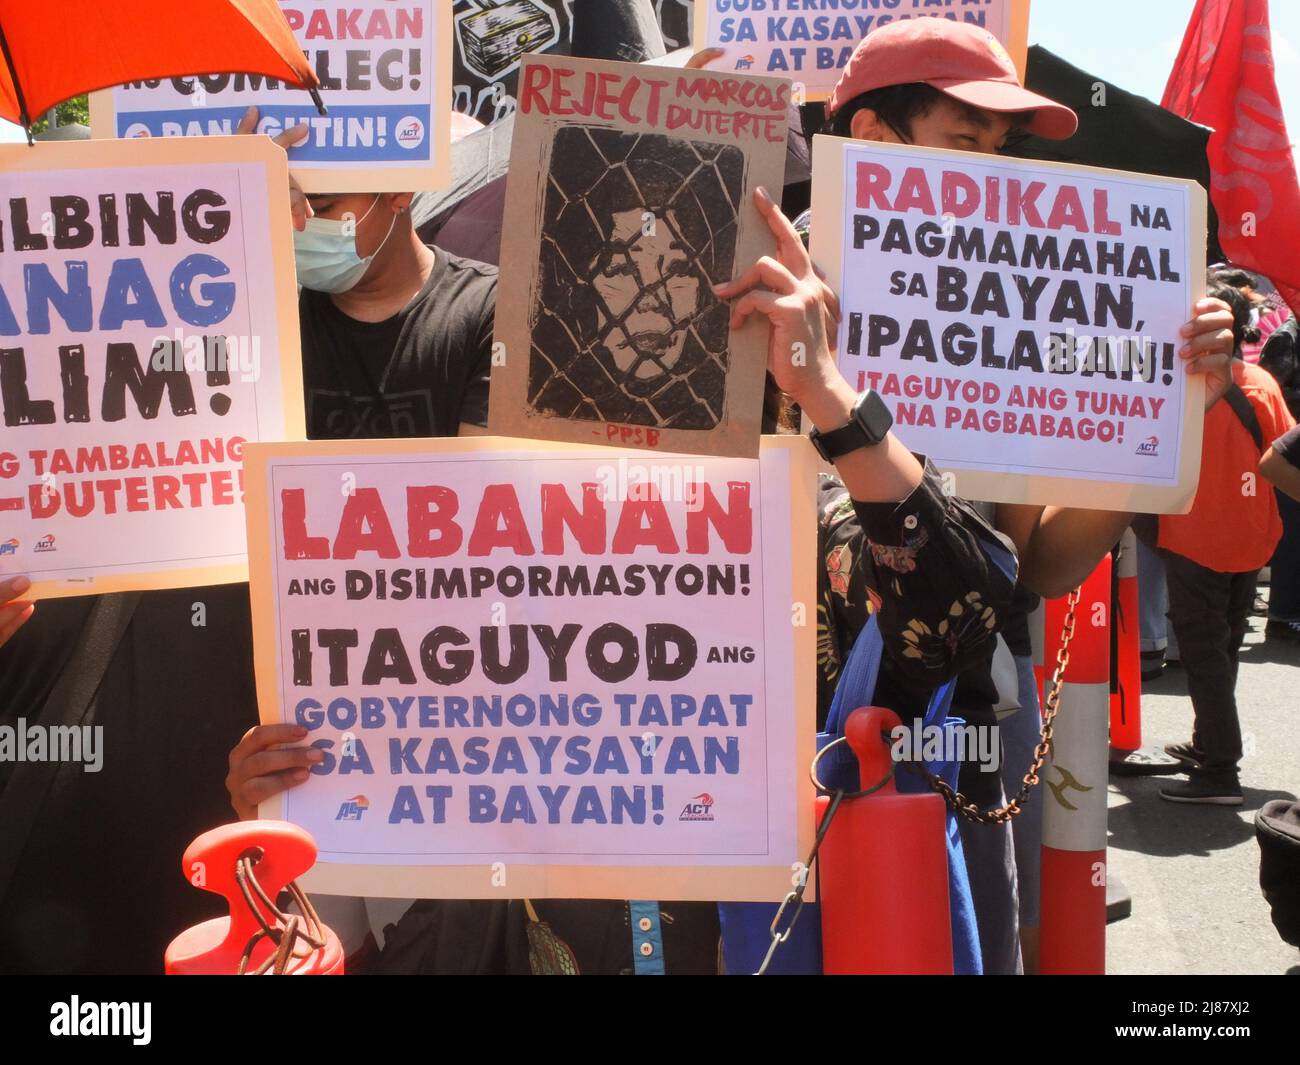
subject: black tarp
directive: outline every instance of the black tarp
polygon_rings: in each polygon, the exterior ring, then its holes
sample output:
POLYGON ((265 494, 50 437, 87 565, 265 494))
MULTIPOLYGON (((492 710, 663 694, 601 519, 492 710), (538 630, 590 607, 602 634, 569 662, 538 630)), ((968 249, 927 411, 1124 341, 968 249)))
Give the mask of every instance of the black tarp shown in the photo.
MULTIPOLYGON (((1180 117, 1141 96, 1126 91, 1076 67, 1039 45, 1029 49, 1026 77, 1027 88, 1073 107, 1079 117, 1079 130, 1067 141, 1050 141, 1028 135, 1010 144, 1005 154, 1026 158, 1073 163, 1196 180, 1209 193, 1210 171, 1206 150, 1210 130, 1180 117)), ((1209 210, 1209 262, 1221 261, 1224 257, 1217 239, 1218 221, 1211 203, 1209 210)))

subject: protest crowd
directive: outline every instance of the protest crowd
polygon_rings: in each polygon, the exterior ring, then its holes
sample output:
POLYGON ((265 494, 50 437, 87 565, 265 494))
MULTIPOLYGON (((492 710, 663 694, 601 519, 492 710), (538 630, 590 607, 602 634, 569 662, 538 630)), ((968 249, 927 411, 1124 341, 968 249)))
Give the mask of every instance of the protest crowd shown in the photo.
MULTIPOLYGON (((178 874, 190 841, 229 822, 293 821, 314 834, 324 880, 305 879, 311 927, 332 930, 350 974, 700 974, 855 970, 843 898, 855 894, 849 806, 915 799, 868 866, 942 941, 908 970, 1002 975, 1091 970, 1085 948, 1046 942, 1052 906, 1104 906, 1105 878, 1065 887, 1064 853, 1105 861, 1106 760, 1124 756, 1109 706, 1128 637, 1147 692, 1186 675, 1186 733, 1158 738, 1170 819, 1190 805, 1243 805, 1239 654, 1266 583, 1266 641, 1300 644, 1300 296, 1237 229, 1212 195, 1203 136, 1191 171, 1070 154, 1090 115, 1026 83, 1023 51, 962 16, 844 22, 823 92, 809 91, 736 26, 693 38, 683 4, 513 4, 524 44, 508 70, 492 11, 456 2, 456 91, 419 135, 447 130, 441 183, 400 192, 399 148, 359 167, 322 181, 323 139, 366 143, 344 96, 436 80, 419 9, 372 23, 305 2, 284 7, 337 124, 244 88, 223 129, 180 129, 130 144, 210 142, 243 170, 237 184, 195 155, 151 185, 12 186, 0 230, 0 556, 0 659, 0 972, 155 973, 184 929, 225 913, 225 900, 178 874), (773 951, 769 928, 789 887, 801 907, 827 792, 833 797, 817 905, 773 951), (95 766, 38 770, 37 730, 63 724, 102 737, 95 766), (130 553, 143 517, 173 521, 155 541, 219 536, 223 548, 171 551, 176 580, 130 553), (863 705, 896 714, 886 791, 871 795, 863 705), (716 856, 715 820, 742 805, 769 819, 716 856), (239 360, 234 318, 278 330, 254 360, 239 360), (1086 825, 1050 794, 1093 773, 1086 825), (910 833, 927 833, 938 872, 922 891, 911 857, 910 833), (371 68, 335 49, 347 37, 393 39, 371 68), (203 338, 196 365, 164 360, 172 327, 203 338), (77 549, 105 591, 44 571, 77 549), (459 833, 442 858, 411 857, 415 831, 459 833), (1120 582, 1135 570, 1137 614, 1118 638, 1120 582), (1139 225, 1119 179, 1138 175, 1153 215, 1139 225), (631 881, 682 896, 631 901, 616 889, 631 881), (628 464, 680 477, 639 492, 628 464), (1097 652, 1101 675, 1070 673, 1097 652)), ((1300 947, 1300 805, 1276 801, 1260 812, 1263 887, 1282 938, 1300 947)), ((147 123, 140 78, 112 95, 119 129, 147 123)), ((411 120, 375 105, 395 146, 411 120)))

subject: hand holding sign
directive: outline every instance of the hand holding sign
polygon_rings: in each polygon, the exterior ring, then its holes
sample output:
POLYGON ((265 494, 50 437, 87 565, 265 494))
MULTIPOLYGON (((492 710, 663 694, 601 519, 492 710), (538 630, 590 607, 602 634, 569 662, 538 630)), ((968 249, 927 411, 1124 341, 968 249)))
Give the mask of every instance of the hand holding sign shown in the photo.
POLYGON ((763 256, 740 279, 714 287, 717 295, 725 299, 737 298, 732 312, 731 328, 738 331, 755 311, 766 316, 772 326, 767 367, 782 390, 803 407, 810 402, 817 407, 817 397, 838 374, 831 351, 831 340, 839 320, 838 299, 817 272, 797 233, 764 187, 755 192, 755 203, 777 239, 777 257, 763 256))
POLYGON ((1180 328, 1179 333, 1187 342, 1178 350, 1189 374, 1204 374, 1206 382, 1206 410, 1219 400, 1232 381, 1231 361, 1235 343, 1233 332, 1233 313, 1225 302, 1216 298, 1206 297, 1195 303, 1193 319, 1180 328))
POLYGON ((20 576, 4 581, 0 581, 0 647, 4 646, 10 638, 33 614, 35 603, 15 601, 30 588, 31 582, 25 577, 20 576))
MULTIPOLYGON (((312 217, 314 213, 306 194, 291 170, 289 176, 290 208, 294 228, 300 232, 305 230, 306 220, 312 217)), ((275 144, 287 151, 307 139, 308 127, 299 125, 289 128, 272 139, 275 144)), ((259 115, 257 106, 250 106, 239 123, 235 133, 242 135, 250 135, 256 132, 259 115)))
MULTIPOLYGON (((714 288, 720 298, 739 298, 733 310, 732 329, 738 329, 754 311, 766 316, 772 325, 767 366, 779 388, 793 399, 818 429, 826 432, 848 424, 858 396, 837 367, 831 345, 840 323, 840 303, 821 270, 814 264, 795 229, 762 186, 754 194, 759 209, 777 240, 777 258, 763 256, 741 279, 714 288)), ((865 501, 904 500, 920 483, 923 471, 919 462, 891 434, 877 447, 856 449, 836 461, 837 472, 854 499, 865 501)))
POLYGON ((308 735, 305 728, 287 724, 257 725, 247 731, 229 755, 229 772, 225 782, 234 809, 241 820, 256 820, 258 804, 308 780, 311 767, 323 761, 324 755, 314 747, 289 747, 288 744, 302 741, 308 735))

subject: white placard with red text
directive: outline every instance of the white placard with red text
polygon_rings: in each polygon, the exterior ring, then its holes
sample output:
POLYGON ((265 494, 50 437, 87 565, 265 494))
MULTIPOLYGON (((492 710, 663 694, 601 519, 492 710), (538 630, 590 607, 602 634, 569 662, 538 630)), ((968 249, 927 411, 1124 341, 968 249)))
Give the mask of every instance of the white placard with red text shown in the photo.
POLYGON ((329 893, 411 897, 778 898, 810 842, 814 677, 815 474, 805 439, 766 443, 761 460, 690 457, 490 438, 441 441, 337 442, 249 447, 247 468, 257 679, 263 721, 297 723, 326 758, 306 783, 263 805, 261 813, 305 826, 321 850, 308 886, 329 893))
POLYGON ((813 162, 819 194, 813 216, 812 251, 842 298, 837 356, 840 369, 856 389, 876 389, 892 409, 899 439, 954 475, 958 493, 972 499, 1175 513, 1189 508, 1199 473, 1205 382, 1184 372, 1179 331, 1204 287, 1205 195, 1194 182, 1055 164, 818 137, 813 162))

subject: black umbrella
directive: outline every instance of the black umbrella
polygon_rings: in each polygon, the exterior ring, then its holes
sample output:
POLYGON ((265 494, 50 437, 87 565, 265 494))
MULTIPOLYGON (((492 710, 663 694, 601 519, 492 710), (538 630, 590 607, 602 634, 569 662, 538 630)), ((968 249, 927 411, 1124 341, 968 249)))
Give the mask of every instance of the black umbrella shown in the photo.
MULTIPOLYGON (((1022 158, 1083 164, 1162 176, 1193 179, 1209 192, 1210 170, 1205 148, 1211 130, 1190 122, 1143 97, 1130 93, 1074 66, 1038 45, 1029 49, 1025 83, 1029 89, 1070 106, 1079 116, 1079 130, 1066 141, 1054 141, 1023 134, 1008 145, 1005 154, 1022 158)), ((1209 262, 1223 261, 1224 256, 1217 239, 1218 218, 1209 204, 1209 262)))

